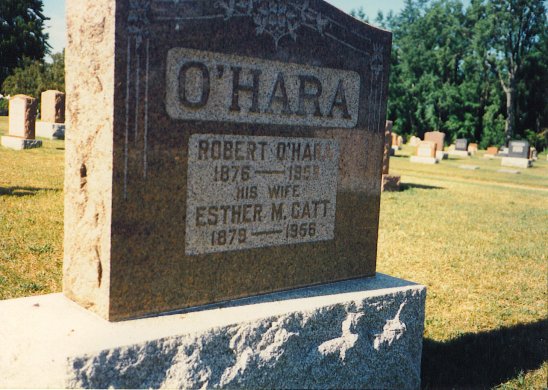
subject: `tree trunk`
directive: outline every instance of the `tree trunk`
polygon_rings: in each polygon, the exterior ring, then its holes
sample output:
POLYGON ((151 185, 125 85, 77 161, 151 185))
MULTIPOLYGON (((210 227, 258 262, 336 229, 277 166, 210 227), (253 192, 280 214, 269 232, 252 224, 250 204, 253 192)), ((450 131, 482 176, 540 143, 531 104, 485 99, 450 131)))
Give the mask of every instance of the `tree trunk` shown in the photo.
POLYGON ((515 116, 516 106, 515 102, 516 98, 516 83, 515 74, 511 71, 508 77, 508 86, 504 89, 506 96, 506 107, 507 115, 505 127, 505 132, 506 144, 514 137, 515 127, 515 116))

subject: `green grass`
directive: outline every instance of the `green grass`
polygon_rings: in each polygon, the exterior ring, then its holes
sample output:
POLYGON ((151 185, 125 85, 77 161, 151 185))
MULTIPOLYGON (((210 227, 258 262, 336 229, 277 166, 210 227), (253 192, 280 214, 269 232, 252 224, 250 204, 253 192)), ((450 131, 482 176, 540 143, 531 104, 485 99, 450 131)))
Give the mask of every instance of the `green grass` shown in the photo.
MULTIPOLYGON (((402 174, 404 192, 382 194, 378 260, 378 271, 424 284, 428 287, 422 369, 423 388, 469 388, 540 389, 546 387, 548 365, 546 335, 548 204, 548 163, 543 155, 532 169, 523 170, 520 175, 496 173, 501 161, 478 158, 444 161, 435 166, 411 164, 406 157, 391 158, 391 174, 402 174), (462 164, 478 165, 481 169, 473 171, 459 169, 462 164)), ((45 141, 42 149, 18 152, 0 148, 0 299, 61 291, 63 211, 63 141, 45 141)), ((6 119, 0 117, 0 133, 6 130, 6 119)), ((397 154, 408 154, 411 149, 407 148, 397 154)))
MULTIPOLYGON (((44 148, 22 151, 13 151, 0 146, 0 299, 12 298, 60 291, 62 270, 63 206, 63 188, 64 142, 43 140, 44 148)), ((7 134, 7 117, 0 117, 0 134, 7 134)))

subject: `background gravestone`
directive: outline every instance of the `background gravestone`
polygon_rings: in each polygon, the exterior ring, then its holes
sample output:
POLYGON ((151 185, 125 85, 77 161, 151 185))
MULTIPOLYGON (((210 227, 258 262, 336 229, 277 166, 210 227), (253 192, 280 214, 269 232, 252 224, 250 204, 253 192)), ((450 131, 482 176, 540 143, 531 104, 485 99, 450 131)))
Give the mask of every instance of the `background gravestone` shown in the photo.
POLYGON ((424 135, 424 140, 434 142, 436 145, 436 151, 443 151, 444 147, 445 135, 443 132, 435 131, 431 132, 426 132, 424 135))
POLYGON ((389 163, 390 157, 394 151, 394 145, 397 149, 398 136, 392 133, 393 123, 392 121, 386 121, 385 132, 385 140, 383 160, 382 181, 382 191, 400 191, 401 176, 389 175, 389 163))
POLYGON ((260 293, 375 274, 383 146, 391 34, 359 22, 322 1, 239 2, 214 0, 178 1, 67 1, 68 38, 67 59, 67 121, 71 130, 66 139, 64 294, 111 321, 260 293))
POLYGON ((35 139, 35 127, 37 111, 37 100, 29 96, 19 94, 10 98, 9 103, 9 117, 8 121, 9 125, 8 136, 3 136, 1 142, 3 146, 17 150, 35 148, 42 146, 42 142, 35 139))
POLYGON ((468 141, 467 139, 457 139, 455 142, 455 150, 458 151, 467 151, 468 141))
POLYGON ((436 144, 433 142, 427 141, 423 141, 417 146, 417 150, 416 155, 420 157, 435 157, 436 149, 436 144))
POLYGON ((477 143, 470 143, 467 148, 467 151, 472 154, 478 153, 477 152, 479 148, 477 143))
POLYGON ((498 152, 498 147, 495 147, 491 146, 493 147, 488 147, 486 151, 486 154, 493 155, 491 156, 496 156, 498 152))
POLYGON ((36 135, 40 137, 51 139, 64 139, 65 131, 65 94, 56 90, 49 90, 41 93, 41 121, 36 123, 36 135))
POLYGON ((37 101, 36 99, 26 95, 15 95, 9 99, 9 136, 18 137, 31 140, 35 138, 35 124, 37 112, 37 101))
POLYGON ((515 141, 510 141, 508 151, 508 157, 519 158, 523 158, 527 159, 529 158, 530 146, 529 142, 525 140, 516 141, 514 140, 515 141))
POLYGON ((530 150, 531 150, 529 142, 525 140, 515 140, 509 142, 508 152, 503 157, 501 161, 501 166, 518 167, 523 168, 527 168, 532 166, 532 161, 530 158, 530 150))
POLYGON ((436 156, 436 143, 429 141, 422 141, 418 144, 415 155, 410 157, 410 162, 415 163, 435 164, 439 162, 438 158, 436 156))
POLYGON ((383 165, 382 174, 386 176, 389 172, 389 164, 392 146, 395 145, 394 140, 394 133, 392 133, 393 121, 386 121, 385 130, 385 139, 384 146, 383 161, 383 165))
POLYGON ((45 122, 60 123, 65 123, 65 93, 55 90, 49 90, 41 93, 41 120, 45 122))

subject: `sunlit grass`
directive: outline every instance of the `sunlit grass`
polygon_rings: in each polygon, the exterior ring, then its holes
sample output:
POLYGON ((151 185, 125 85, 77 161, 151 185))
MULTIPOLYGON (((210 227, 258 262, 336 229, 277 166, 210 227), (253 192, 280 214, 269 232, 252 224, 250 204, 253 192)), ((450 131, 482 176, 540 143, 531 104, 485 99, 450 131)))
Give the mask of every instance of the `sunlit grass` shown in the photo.
MULTIPOLYGON (((403 192, 382 194, 378 258, 378 271, 424 284, 428 287, 423 360, 423 387, 428 388, 486 388, 498 386, 504 389, 540 389, 546 386, 548 364, 544 363, 546 344, 546 313, 548 210, 548 163, 543 155, 532 169, 522 169, 519 175, 497 173, 501 161, 478 158, 443 161, 435 166, 411 164, 406 157, 391 158, 391 174, 402 174, 403 192), (469 171, 458 167, 465 164, 481 166, 479 170, 469 171)), ((20 152, 0 148, 0 299, 12 298, 60 291, 62 266, 64 141, 44 141, 44 148, 20 152)), ((0 133, 7 130, 7 119, 0 117, 0 133)), ((411 152, 407 147, 401 154, 411 152)))
MULTIPOLYGON (((61 285, 63 221, 63 186, 64 142, 43 140, 44 148, 21 151, 15 151, 0 147, 0 299, 4 299, 60 291, 61 285)), ((0 117, 0 133, 7 134, 7 117, 0 117)))

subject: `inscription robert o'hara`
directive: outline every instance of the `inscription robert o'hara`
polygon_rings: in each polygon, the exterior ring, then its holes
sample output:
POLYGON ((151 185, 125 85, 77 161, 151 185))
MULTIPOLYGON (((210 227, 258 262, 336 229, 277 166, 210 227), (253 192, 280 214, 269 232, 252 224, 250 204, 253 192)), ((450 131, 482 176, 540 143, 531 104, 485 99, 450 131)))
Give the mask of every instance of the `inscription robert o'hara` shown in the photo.
POLYGON ((352 128, 357 124, 359 105, 360 77, 356 72, 265 60, 254 58, 180 48, 175 48, 168 51, 167 68, 167 112, 173 119, 185 119, 250 123, 352 128))

